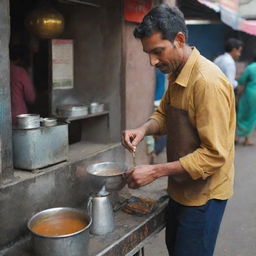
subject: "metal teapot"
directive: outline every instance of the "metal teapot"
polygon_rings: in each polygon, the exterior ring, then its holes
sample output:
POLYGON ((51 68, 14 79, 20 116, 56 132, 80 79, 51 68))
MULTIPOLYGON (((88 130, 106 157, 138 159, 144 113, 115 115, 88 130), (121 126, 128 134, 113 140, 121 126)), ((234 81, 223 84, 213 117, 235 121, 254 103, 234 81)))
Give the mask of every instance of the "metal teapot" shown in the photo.
POLYGON ((106 192, 101 194, 99 193, 89 197, 88 203, 87 206, 87 210, 90 215, 92 219, 92 224, 90 229, 90 233, 92 234, 99 235, 103 235, 113 231, 114 227, 114 219, 113 210, 109 197, 109 193, 106 192))

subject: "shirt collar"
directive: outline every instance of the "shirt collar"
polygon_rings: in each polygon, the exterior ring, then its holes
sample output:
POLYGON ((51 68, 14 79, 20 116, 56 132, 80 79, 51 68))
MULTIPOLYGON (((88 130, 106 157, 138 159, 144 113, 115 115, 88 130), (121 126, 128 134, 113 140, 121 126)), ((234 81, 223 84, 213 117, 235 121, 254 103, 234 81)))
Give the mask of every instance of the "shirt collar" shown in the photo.
MULTIPOLYGON (((192 47, 192 52, 184 66, 178 76, 174 82, 184 87, 187 87, 188 82, 193 68, 195 63, 197 59, 200 54, 200 52, 194 47, 192 47)), ((175 80, 174 79, 171 74, 169 77, 170 82, 171 81, 175 80)))
POLYGON ((234 60, 230 53, 226 52, 225 53, 224 55, 229 58, 229 59, 234 60))

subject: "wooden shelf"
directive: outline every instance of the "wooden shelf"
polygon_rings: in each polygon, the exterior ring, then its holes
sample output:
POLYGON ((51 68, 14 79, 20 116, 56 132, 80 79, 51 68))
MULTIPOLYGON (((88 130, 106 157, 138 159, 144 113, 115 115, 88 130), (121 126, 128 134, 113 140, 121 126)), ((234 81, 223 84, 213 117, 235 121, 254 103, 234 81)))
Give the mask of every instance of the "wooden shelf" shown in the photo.
POLYGON ((109 115, 109 111, 104 111, 100 112, 92 114, 85 115, 81 116, 69 117, 65 117, 55 116, 59 119, 61 119, 67 122, 71 122, 72 121, 86 119, 96 117, 98 116, 109 115))

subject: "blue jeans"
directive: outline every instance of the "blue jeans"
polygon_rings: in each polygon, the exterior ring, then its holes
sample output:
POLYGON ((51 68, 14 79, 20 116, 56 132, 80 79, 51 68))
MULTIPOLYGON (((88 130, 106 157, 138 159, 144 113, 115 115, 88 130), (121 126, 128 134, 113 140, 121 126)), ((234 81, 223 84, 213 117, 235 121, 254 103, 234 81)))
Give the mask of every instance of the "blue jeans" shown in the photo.
POLYGON ((215 199, 209 200, 204 206, 184 206, 170 199, 167 211, 166 239, 166 243, 170 256, 212 256, 213 254, 216 241, 220 225, 226 205, 227 200, 219 200, 215 199))

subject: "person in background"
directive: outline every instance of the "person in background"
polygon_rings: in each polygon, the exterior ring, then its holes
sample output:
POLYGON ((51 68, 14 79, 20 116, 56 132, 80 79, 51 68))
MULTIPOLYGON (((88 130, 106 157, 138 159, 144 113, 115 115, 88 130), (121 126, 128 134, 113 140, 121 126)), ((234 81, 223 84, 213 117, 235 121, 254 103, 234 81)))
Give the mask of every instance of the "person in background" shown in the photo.
POLYGON ((140 165, 130 169, 126 174, 128 187, 134 189, 144 186, 164 176, 168 176, 168 192, 170 199, 167 209, 166 244, 170 255, 181 256, 213 256, 215 244, 220 225, 227 201, 233 193, 234 169, 234 144, 236 123, 235 118, 235 108, 234 91, 229 81, 215 64, 203 57, 195 47, 190 47, 187 43, 188 34, 183 15, 178 8, 163 4, 151 10, 137 26, 134 31, 134 36, 141 40, 143 51, 148 54, 151 65, 169 75, 169 86, 162 99, 159 107, 143 125, 137 128, 123 131, 122 136, 122 143, 130 152, 134 152, 137 146, 145 136, 167 134, 167 162, 159 164, 140 165))
POLYGON ((236 66, 235 61, 238 60, 241 55, 243 45, 242 41, 239 40, 234 38, 229 38, 231 39, 228 39, 225 45, 225 53, 217 57, 214 61, 215 64, 219 67, 229 80, 232 85, 234 89, 234 91, 238 84, 238 83, 235 78, 236 78, 236 66))
POLYGON ((237 118, 236 143, 238 143, 241 137, 245 137, 243 145, 247 146, 250 145, 254 145, 252 141, 248 138, 254 130, 256 123, 256 55, 251 63, 246 67, 238 81, 239 85, 243 87, 243 92, 239 99, 237 111, 237 118))
POLYGON ((29 75, 26 69, 28 66, 29 55, 27 47, 23 45, 11 45, 10 48, 10 80, 11 100, 12 122, 14 125, 16 122, 16 116, 20 114, 24 114, 28 113, 28 104, 32 104, 35 102, 36 96, 35 90, 33 84, 29 75))

